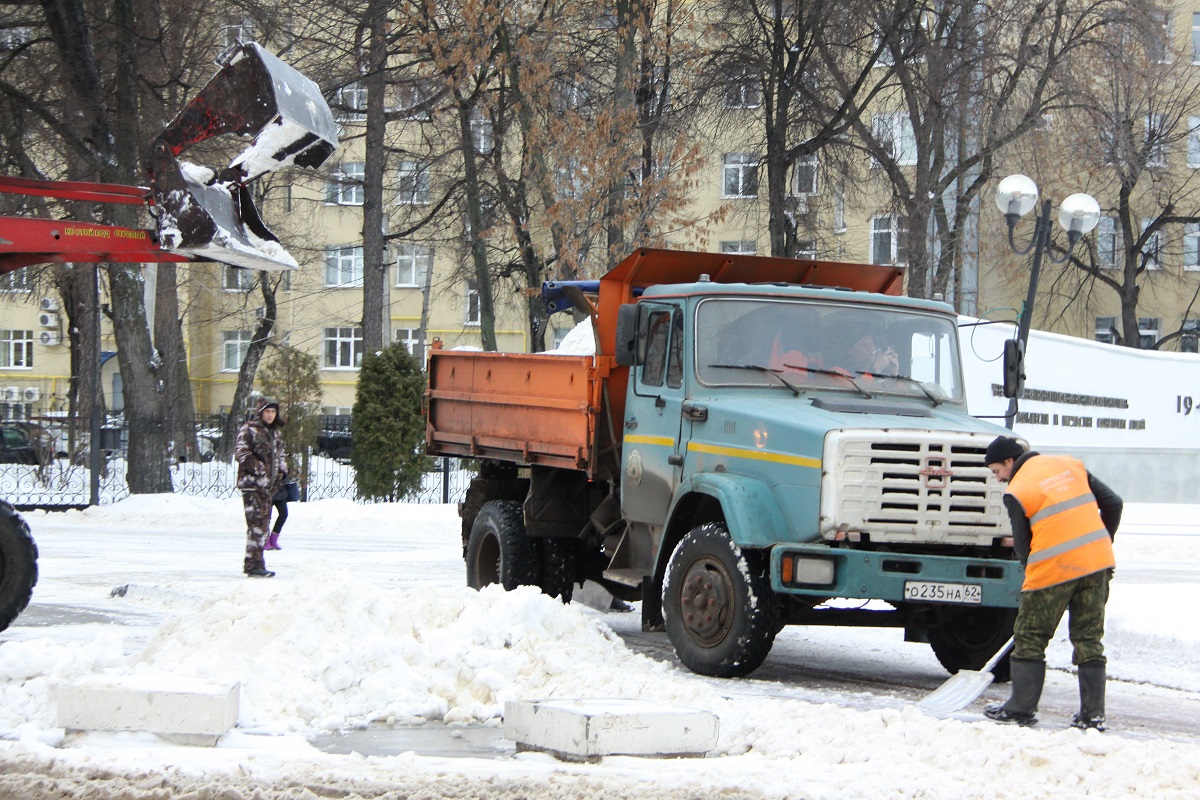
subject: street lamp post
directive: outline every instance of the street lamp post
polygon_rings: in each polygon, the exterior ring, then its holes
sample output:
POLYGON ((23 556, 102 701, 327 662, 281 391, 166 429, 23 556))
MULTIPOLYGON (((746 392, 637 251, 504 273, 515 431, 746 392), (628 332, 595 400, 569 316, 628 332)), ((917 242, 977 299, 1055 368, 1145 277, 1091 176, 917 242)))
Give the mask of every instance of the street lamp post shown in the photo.
MULTIPOLYGON (((1062 256, 1056 258, 1049 250, 1052 228, 1050 219, 1052 203, 1048 200, 1044 200, 1031 240, 1023 246, 1018 246, 1014 238, 1015 228, 1019 219, 1033 209, 1038 199, 1038 189, 1033 180, 1017 173, 1006 178, 998 186, 995 200, 1007 223, 1009 247, 1015 254, 1023 256, 1032 250, 1033 258, 1026 301, 1021 311, 1016 339, 1018 358, 1022 360, 1026 349, 1037 288, 1043 257, 1057 264, 1065 263, 1079 239, 1098 225, 1100 214, 1099 204, 1092 196, 1082 193, 1072 194, 1061 203, 1058 217, 1060 225, 1067 231, 1068 245, 1062 256)), ((1019 383, 1010 400, 1005 419, 1006 427, 1011 430, 1015 421, 1021 388, 1019 383)), ((1018 364, 1018 369, 1023 371, 1023 364, 1018 364)))

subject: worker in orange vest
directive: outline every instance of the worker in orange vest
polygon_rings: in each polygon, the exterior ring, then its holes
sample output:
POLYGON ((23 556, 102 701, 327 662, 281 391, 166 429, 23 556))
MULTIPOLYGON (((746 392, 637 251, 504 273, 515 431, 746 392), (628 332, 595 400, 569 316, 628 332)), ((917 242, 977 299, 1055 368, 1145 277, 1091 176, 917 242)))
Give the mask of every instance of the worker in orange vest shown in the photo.
POLYGON ((1069 633, 1073 646, 1073 662, 1077 667, 1081 706, 1072 723, 1075 728, 1105 730, 1106 661, 1102 644, 1105 608, 1115 561, 1112 543, 1121 518, 1124 503, 1118 495, 1087 471, 1080 460, 1066 456, 1051 456, 1029 451, 1014 437, 1000 436, 986 448, 985 462, 997 479, 1009 485, 1003 499, 1012 524, 1014 549, 1026 571, 1014 628, 1015 643, 1011 660, 1011 696, 1006 703, 986 706, 984 714, 995 721, 1033 726, 1045 676, 1045 650, 1065 612, 1069 612, 1069 633))

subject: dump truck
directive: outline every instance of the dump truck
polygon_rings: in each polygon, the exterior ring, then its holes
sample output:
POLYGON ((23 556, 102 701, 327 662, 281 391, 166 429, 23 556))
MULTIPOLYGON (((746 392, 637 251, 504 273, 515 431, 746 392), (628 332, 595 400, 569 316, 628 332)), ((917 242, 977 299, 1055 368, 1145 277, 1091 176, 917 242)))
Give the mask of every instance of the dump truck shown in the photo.
MULTIPOLYGON (((137 228, 68 219, 31 216, 0 216, 0 274, 43 263, 140 263, 217 262, 244 269, 275 271, 296 269, 297 263, 262 220, 254 204, 251 183, 262 175, 290 166, 316 169, 338 146, 337 128, 329 107, 317 85, 254 41, 231 46, 219 59, 220 69, 150 145, 143 159, 149 187, 79 181, 54 181, 0 175, 0 193, 99 204, 143 205, 153 220, 153 227, 137 228), (225 135, 251 137, 251 142, 226 166, 215 170, 180 160, 193 145, 225 135)), ((6 629, 28 605, 38 578, 37 547, 26 522, 12 505, 0 498, 0 631, 6 629)))
POLYGON ((429 354, 426 446, 430 454, 478 459, 479 469, 459 507, 467 584, 535 587, 568 601, 582 581, 595 580, 622 601, 640 601, 643 629, 665 631, 680 661, 698 674, 743 677, 762 665, 783 625, 902 626, 907 640, 927 643, 948 671, 980 668, 1010 638, 1022 577, 1002 504, 1002 489, 983 462, 986 445, 1006 429, 968 414, 959 355, 957 316, 948 304, 901 296, 902 271, 893 267, 641 248, 595 283, 548 283, 543 292, 549 312, 573 309, 592 323, 596 352, 582 355, 437 350, 429 354), (867 334, 889 358, 856 369, 845 361, 867 334))

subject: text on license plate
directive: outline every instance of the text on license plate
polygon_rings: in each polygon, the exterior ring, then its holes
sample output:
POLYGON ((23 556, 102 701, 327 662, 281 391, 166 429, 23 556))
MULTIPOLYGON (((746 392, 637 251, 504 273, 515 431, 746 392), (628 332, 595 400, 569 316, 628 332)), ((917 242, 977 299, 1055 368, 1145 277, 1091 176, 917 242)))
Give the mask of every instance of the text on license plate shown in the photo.
POLYGON ((912 601, 942 602, 953 603, 980 604, 982 599, 982 586, 977 584, 968 584, 918 581, 906 581, 904 591, 905 600, 912 601))

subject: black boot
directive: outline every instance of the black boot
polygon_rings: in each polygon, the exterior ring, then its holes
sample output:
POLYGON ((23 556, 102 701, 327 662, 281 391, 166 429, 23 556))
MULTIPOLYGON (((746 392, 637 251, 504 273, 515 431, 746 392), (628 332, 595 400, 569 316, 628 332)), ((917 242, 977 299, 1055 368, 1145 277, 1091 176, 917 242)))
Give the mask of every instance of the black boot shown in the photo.
POLYGON ((1009 723, 1013 722, 1022 726, 1032 726, 1038 722, 1036 713, 1043 687, 1046 666, 1044 660, 1030 660, 1010 658, 1011 696, 1006 703, 986 706, 984 712, 987 717, 999 722, 1009 723))
POLYGON ((249 577, 274 577, 275 573, 262 566, 255 567, 245 570, 245 574, 249 577))
POLYGON ((1105 720, 1105 702, 1106 666, 1104 661, 1088 661, 1079 665, 1077 670, 1081 702, 1080 711, 1073 718, 1072 725, 1077 728, 1104 731, 1106 727, 1105 720))

